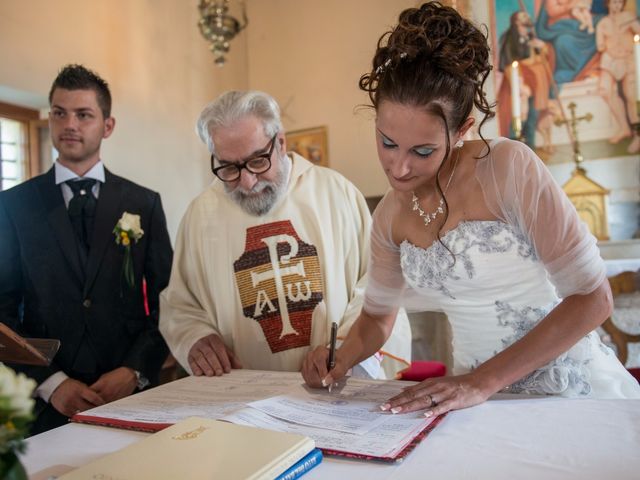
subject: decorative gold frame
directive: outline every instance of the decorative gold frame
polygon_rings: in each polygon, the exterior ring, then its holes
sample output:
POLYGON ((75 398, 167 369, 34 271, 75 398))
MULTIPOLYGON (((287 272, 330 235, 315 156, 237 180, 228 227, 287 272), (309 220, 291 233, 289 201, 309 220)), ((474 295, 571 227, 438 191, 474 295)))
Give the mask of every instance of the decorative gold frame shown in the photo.
POLYGON ((295 152, 317 165, 329 167, 328 150, 328 139, 326 126, 317 127, 304 129, 287 132, 285 135, 288 150, 295 152))

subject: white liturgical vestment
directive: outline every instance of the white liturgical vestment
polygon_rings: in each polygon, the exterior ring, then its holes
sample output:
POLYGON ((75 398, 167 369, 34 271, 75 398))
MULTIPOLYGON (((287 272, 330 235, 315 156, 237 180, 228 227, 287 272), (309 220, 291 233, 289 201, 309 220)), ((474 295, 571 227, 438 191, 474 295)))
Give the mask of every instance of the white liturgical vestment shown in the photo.
MULTIPOLYGON (((286 193, 267 214, 259 217, 246 214, 225 192, 222 182, 216 179, 189 207, 179 229, 170 284, 161 296, 160 329, 176 359, 189 371, 188 353, 197 340, 212 333, 217 333, 239 358, 244 368, 298 372, 307 353, 317 346, 329 344, 331 322, 339 323, 338 338, 344 338, 361 310, 366 279, 371 219, 364 197, 349 181, 335 171, 314 165, 297 154, 291 153, 292 169, 286 193)), ((382 369, 365 367, 368 373, 380 378, 394 378, 399 371, 408 367, 411 356, 411 332, 406 314, 401 310, 391 336, 376 357, 381 360, 382 369)))

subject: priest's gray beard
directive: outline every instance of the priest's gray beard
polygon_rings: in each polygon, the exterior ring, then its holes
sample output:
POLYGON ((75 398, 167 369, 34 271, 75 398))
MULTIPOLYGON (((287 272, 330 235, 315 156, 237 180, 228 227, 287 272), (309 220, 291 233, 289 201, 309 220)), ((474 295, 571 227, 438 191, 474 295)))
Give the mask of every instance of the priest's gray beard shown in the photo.
POLYGON ((247 213, 254 216, 262 216, 269 212, 272 208, 280 199, 286 191, 292 163, 288 156, 284 155, 280 160, 280 170, 274 181, 259 180, 250 191, 246 191, 239 186, 232 190, 228 184, 224 184, 224 188, 234 202, 237 204, 247 213))

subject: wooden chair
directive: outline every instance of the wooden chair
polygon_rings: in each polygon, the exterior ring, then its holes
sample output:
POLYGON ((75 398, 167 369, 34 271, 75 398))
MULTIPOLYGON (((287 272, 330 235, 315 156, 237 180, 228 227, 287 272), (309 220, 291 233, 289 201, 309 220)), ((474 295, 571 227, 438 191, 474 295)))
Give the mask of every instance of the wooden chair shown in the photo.
POLYGON ((640 290, 638 283, 640 280, 640 272, 627 271, 609 278, 609 282, 612 290, 613 296, 615 297, 621 294, 632 293, 640 290))
MULTIPOLYGON (((603 330, 611 337, 611 341, 615 346, 617 351, 617 355, 622 364, 626 364, 628 357, 628 343, 633 342, 640 342, 640 334, 630 334, 619 329, 609 317, 602 326, 603 330)), ((640 274, 637 272, 623 272, 615 276, 609 278, 610 283, 614 300, 621 295, 630 294, 636 292, 640 292, 640 274)), ((640 368, 630 368, 629 370, 640 382, 640 368)), ((640 316, 638 320, 640 323, 640 316)))

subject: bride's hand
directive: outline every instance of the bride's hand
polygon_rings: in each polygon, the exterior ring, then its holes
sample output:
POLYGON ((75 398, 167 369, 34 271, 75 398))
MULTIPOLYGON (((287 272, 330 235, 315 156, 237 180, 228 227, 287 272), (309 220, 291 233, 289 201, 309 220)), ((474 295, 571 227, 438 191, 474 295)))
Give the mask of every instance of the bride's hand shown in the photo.
POLYGON ((425 416, 439 415, 449 411, 469 407, 486 401, 493 392, 483 388, 482 382, 472 374, 458 376, 431 378, 412 386, 405 388, 402 393, 393 397, 381 406, 382 410, 394 413, 404 413, 426 409, 425 416))
POLYGON ((345 364, 340 349, 336 350, 335 367, 329 372, 327 368, 327 363, 329 356, 329 349, 323 346, 318 346, 312 351, 308 353, 303 362, 301 373, 307 385, 313 388, 324 388, 336 382, 345 376, 350 367, 345 364))

